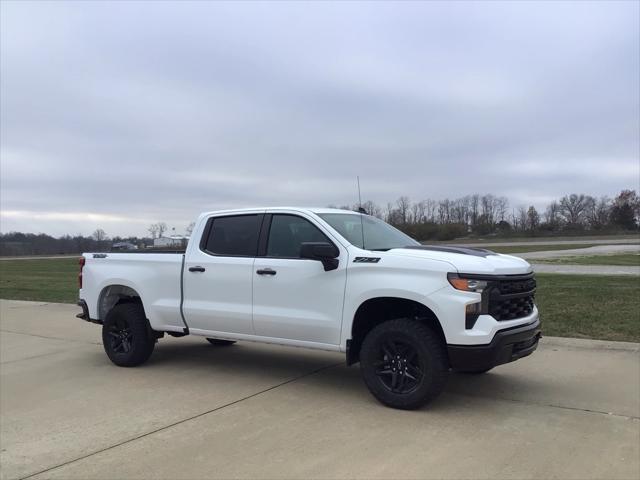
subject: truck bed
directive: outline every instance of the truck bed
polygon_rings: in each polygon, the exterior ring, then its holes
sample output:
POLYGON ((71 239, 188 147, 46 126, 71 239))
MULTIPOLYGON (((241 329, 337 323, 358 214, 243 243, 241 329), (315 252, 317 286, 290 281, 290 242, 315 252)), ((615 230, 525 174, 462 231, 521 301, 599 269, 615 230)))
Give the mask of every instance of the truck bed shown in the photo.
POLYGON ((80 291, 80 298, 85 299, 89 308, 90 318, 102 319, 106 307, 103 297, 115 291, 124 296, 130 293, 128 289, 134 290, 137 295, 145 299, 145 313, 152 326, 158 330, 181 331, 184 326, 180 310, 182 295, 182 269, 184 258, 184 252, 166 251, 114 253, 84 253, 85 263, 82 273, 83 277, 83 287, 80 291))

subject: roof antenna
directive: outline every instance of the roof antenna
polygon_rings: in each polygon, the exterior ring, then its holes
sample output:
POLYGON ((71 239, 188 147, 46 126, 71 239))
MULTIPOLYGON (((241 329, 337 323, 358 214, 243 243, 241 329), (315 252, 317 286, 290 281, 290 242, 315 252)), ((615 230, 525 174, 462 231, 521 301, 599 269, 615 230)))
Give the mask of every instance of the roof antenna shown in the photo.
POLYGON ((361 194, 359 176, 357 176, 358 196, 359 202, 359 206, 358 211, 360 215, 361 224, 362 244, 362 248, 365 249, 364 229, 363 220, 363 214, 367 213, 365 209, 362 207, 361 194))

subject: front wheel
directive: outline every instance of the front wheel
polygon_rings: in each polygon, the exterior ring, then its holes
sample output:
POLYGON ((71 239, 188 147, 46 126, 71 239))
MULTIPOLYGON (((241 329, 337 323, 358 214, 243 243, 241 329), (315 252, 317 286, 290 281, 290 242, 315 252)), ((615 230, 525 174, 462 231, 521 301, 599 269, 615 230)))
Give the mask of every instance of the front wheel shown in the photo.
POLYGON ((142 305, 138 303, 122 303, 112 308, 107 315, 103 324, 102 333, 103 346, 110 360, 118 366, 131 367, 144 363, 151 355, 154 349, 156 339, 153 335, 145 315, 142 305))
POLYGON ((360 352, 361 373, 367 386, 376 399, 388 406, 401 409, 417 409, 441 394, 447 381, 449 368, 446 350, 440 337, 432 328, 416 320, 404 319, 385 321, 372 329, 365 337, 360 352))

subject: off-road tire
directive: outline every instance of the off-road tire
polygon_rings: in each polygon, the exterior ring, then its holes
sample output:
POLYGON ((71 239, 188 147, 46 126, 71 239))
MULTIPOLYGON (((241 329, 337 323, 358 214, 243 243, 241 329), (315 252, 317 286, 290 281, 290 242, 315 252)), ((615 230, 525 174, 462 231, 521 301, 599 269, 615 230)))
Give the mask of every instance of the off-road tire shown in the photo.
POLYGON ((360 352, 361 373, 367 387, 376 399, 388 406, 400 409, 416 409, 426 404, 438 396, 445 387, 449 372, 449 365, 445 344, 437 332, 427 325, 417 320, 403 318, 383 322, 372 329, 365 337, 360 352), (407 387, 407 392, 399 392, 396 383, 396 391, 393 390, 393 384, 400 379, 403 381, 403 387, 407 387), (396 351, 399 355, 388 355, 390 342, 397 347, 396 351), (395 375, 404 364, 404 374, 394 377, 392 373, 385 373, 393 368, 395 375), (401 356, 403 351, 407 352, 405 357, 401 356))
POLYGON ((234 344, 237 342, 233 341, 220 339, 210 338, 205 339, 211 344, 215 346, 229 346, 234 344))
POLYGON ((123 303, 115 306, 110 310, 105 319, 102 330, 102 338, 105 351, 110 360, 116 365, 124 367, 133 367, 141 364, 148 360, 154 349, 156 338, 151 329, 141 304, 137 303, 123 303))

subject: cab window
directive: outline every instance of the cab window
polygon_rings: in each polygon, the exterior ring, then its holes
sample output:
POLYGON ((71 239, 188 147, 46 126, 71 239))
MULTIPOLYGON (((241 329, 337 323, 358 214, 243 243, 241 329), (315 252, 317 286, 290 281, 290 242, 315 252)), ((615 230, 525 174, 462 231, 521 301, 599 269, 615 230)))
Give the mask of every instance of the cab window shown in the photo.
POLYGON ((299 216, 282 214, 273 214, 268 238, 267 251, 267 257, 294 258, 300 258, 300 251, 302 243, 309 242, 324 242, 333 243, 317 227, 307 220, 299 216))
POLYGON ((205 243, 200 247, 208 253, 216 255, 227 256, 257 256, 257 251, 260 223, 263 215, 238 215, 240 216, 217 217, 211 218, 205 230, 207 234, 205 243))

